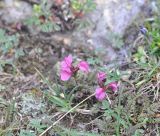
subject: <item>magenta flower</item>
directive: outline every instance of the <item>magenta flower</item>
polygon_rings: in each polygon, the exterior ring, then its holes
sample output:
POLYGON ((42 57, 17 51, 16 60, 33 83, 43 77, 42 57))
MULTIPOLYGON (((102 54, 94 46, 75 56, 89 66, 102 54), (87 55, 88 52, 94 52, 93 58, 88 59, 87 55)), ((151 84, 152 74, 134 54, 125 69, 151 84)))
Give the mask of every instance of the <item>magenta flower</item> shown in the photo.
POLYGON ((87 62, 85 61, 81 61, 78 65, 78 67, 81 71, 88 72, 89 72, 89 66, 87 62))
POLYGON ((69 80, 69 79, 72 75, 72 71, 70 69, 66 68, 66 69, 61 70, 61 74, 59 75, 61 75, 61 79, 62 81, 66 81, 69 80))
POLYGON ((112 82, 107 85, 105 85, 106 79, 106 73, 104 72, 98 72, 97 75, 98 84, 100 87, 101 88, 97 88, 95 91, 95 96, 97 100, 101 101, 105 99, 107 97, 108 100, 111 105, 111 102, 106 92, 108 89, 112 90, 113 92, 117 92, 118 90, 118 83, 116 82, 112 82))
POLYGON ((98 72, 97 75, 97 79, 100 83, 101 82, 106 79, 106 73, 104 72, 98 72))
POLYGON ((61 80, 66 81, 72 76, 72 69, 71 71, 72 67, 72 57, 70 54, 69 56, 64 58, 64 59, 61 63, 61 73, 60 71, 61 80))
POLYGON ((61 63, 61 67, 64 68, 71 68, 72 64, 72 56, 70 54, 69 56, 64 58, 64 59, 61 63))
POLYGON ((106 98, 106 96, 105 89, 103 88, 97 88, 95 92, 95 96, 97 100, 102 101, 106 98))
POLYGON ((110 88, 113 92, 117 92, 118 90, 118 83, 116 82, 111 82, 110 84, 109 82, 108 88, 110 88))
POLYGON ((70 55, 66 57, 65 57, 63 61, 61 63, 60 72, 60 76, 62 81, 66 81, 70 79, 70 77, 74 74, 79 70, 86 72, 90 71, 89 70, 89 66, 87 62, 83 61, 82 61, 77 65, 79 66, 74 67, 72 63, 73 61, 72 56, 70 55))

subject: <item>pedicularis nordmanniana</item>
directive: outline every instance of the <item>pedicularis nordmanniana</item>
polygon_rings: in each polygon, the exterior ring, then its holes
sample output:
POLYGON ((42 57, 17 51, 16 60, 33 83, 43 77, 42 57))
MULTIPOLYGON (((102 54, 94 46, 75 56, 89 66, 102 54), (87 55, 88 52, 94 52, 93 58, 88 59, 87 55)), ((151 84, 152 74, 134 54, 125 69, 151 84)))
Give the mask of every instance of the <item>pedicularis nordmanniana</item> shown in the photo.
POLYGON ((105 99, 107 95, 106 92, 108 89, 112 90, 115 94, 118 90, 118 83, 116 82, 111 82, 107 85, 105 85, 106 79, 106 73, 104 72, 99 72, 98 71, 97 76, 98 83, 100 87, 96 89, 96 93, 95 96, 97 99, 97 100, 101 101, 105 99))
POLYGON ((73 66, 72 62, 73 62, 72 56, 70 55, 66 57, 65 57, 63 61, 61 62, 60 73, 61 79, 62 81, 66 81, 70 79, 72 75, 73 76, 78 72, 76 71, 80 70, 87 73, 89 72, 89 66, 87 62, 85 61, 81 61, 77 66, 73 66))
MULTIPOLYGON (((79 70, 83 72, 88 73, 89 71, 89 64, 85 61, 80 61, 78 65, 74 66, 73 63, 73 59, 71 55, 70 55, 66 57, 65 57, 63 61, 61 61, 60 68, 60 78, 62 81, 66 81, 70 79, 73 75, 74 78, 75 75, 79 70)), ((99 87, 95 91, 95 96, 97 100, 102 101, 108 97, 106 91, 108 90, 112 90, 115 94, 118 90, 118 83, 116 82, 111 82, 107 85, 105 85, 106 79, 106 73, 104 72, 99 71, 97 74, 97 79, 99 87)))

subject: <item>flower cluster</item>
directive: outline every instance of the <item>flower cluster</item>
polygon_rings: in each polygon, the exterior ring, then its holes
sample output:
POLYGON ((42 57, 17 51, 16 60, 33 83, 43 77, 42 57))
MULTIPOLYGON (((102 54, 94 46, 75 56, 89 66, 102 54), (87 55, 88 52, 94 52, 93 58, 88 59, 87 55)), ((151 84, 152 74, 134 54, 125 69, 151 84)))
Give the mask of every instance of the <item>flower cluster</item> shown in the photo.
POLYGON ((70 79, 72 75, 73 75, 79 70, 83 71, 84 72, 88 72, 89 70, 89 66, 87 62, 85 61, 81 61, 77 66, 73 66, 72 62, 73 62, 72 56, 70 55, 66 57, 65 57, 63 61, 61 62, 60 73, 61 79, 62 81, 66 81, 70 79))
MULTIPOLYGON (((80 61, 78 65, 76 66, 73 65, 73 60, 71 55, 70 55, 66 57, 65 57, 63 61, 61 62, 60 73, 60 77, 62 81, 66 81, 68 80, 77 73, 78 70, 80 70, 84 72, 89 72, 89 66, 87 62, 85 61, 80 61)), ((95 90, 95 96, 97 100, 101 101, 105 99, 107 97, 108 97, 106 93, 107 90, 112 90, 115 94, 118 90, 118 83, 116 82, 112 82, 107 85, 105 85, 106 79, 106 73, 104 72, 98 72, 97 75, 98 84, 100 87, 95 90)))
POLYGON ((97 100, 101 101, 105 99, 107 95, 106 92, 108 89, 112 90, 113 92, 117 92, 118 90, 118 86, 117 82, 112 82, 105 86, 104 84, 106 80, 106 73, 104 72, 98 72, 97 77, 98 83, 100 87, 101 88, 97 88, 96 91, 95 98, 96 96, 97 100))

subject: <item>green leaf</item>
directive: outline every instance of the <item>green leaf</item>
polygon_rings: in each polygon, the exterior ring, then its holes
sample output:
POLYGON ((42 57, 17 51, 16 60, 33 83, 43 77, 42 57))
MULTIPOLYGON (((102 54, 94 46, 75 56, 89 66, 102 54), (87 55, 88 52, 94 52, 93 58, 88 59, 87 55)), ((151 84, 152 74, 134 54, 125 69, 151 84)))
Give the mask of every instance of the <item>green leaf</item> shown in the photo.
POLYGON ((61 107, 66 108, 68 107, 68 103, 65 103, 67 102, 62 99, 55 96, 51 96, 47 95, 48 100, 53 103, 61 107))
POLYGON ((15 53, 15 58, 19 58, 20 56, 24 56, 24 53, 22 49, 17 49, 15 53))
POLYGON ((20 132, 19 136, 35 136, 37 135, 29 130, 20 130, 20 132))
POLYGON ((41 11, 41 6, 36 4, 34 4, 33 7, 33 11, 37 13, 40 13, 41 11))
POLYGON ((41 121, 37 119, 32 119, 29 124, 28 126, 29 126, 36 129, 37 131, 41 133, 42 132, 44 131, 45 128, 46 130, 47 126, 48 125, 41 124, 41 121))
POLYGON ((102 103, 103 109, 110 109, 110 105, 108 101, 109 100, 104 100, 102 103))

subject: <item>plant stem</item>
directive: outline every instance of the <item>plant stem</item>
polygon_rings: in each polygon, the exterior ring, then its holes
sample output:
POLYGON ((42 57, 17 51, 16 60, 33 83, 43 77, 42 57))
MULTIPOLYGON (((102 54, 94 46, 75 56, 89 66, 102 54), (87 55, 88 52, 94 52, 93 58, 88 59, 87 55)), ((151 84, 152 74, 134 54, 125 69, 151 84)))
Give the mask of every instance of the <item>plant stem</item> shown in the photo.
POLYGON ((121 113, 120 109, 121 111, 120 107, 121 103, 120 104, 121 100, 122 94, 123 89, 121 89, 118 102, 118 108, 117 115, 118 113, 117 120, 116 132, 116 136, 120 136, 120 113, 121 115, 120 111, 121 113))

